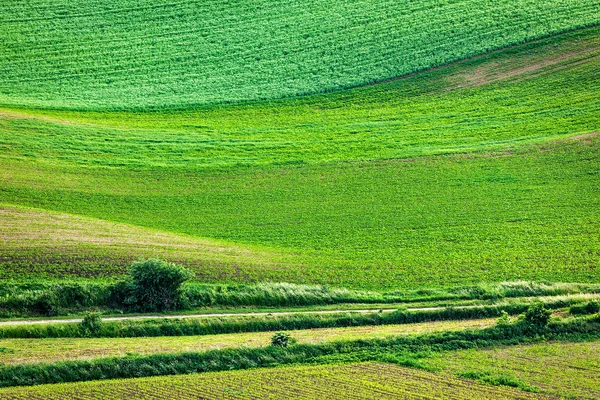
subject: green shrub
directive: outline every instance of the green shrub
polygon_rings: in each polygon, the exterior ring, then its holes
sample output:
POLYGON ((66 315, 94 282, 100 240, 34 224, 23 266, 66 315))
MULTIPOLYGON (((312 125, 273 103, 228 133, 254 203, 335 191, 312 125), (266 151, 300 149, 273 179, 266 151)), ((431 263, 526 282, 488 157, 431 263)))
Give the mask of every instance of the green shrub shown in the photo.
POLYGON ((588 303, 586 307, 587 314, 594 314, 600 312, 600 303, 597 301, 593 300, 588 303))
POLYGON ((120 285, 118 288, 124 292, 120 294, 122 297, 123 305, 127 308, 133 311, 165 311, 178 309, 182 308, 184 298, 181 286, 184 282, 192 278, 193 274, 188 270, 181 266, 156 259, 150 259, 134 263, 129 270, 130 277, 128 281, 120 285))
POLYGON ((512 325, 511 324, 511 319, 509 315, 506 311, 502 310, 501 313, 501 314, 497 321, 496 325, 500 327, 504 327, 512 325))
POLYGON ((288 332, 276 332, 271 338, 271 344, 272 346, 281 347, 287 347, 292 344, 296 343, 296 340, 293 338, 291 336, 288 332))
POLYGON ((101 331, 103 326, 103 322, 99 313, 93 312, 88 312, 84 317, 79 327, 81 332, 82 336, 87 337, 93 337, 98 336, 101 331))
POLYGON ((585 304, 579 304, 571 306, 569 310, 570 313, 575 315, 582 314, 594 314, 600 312, 600 305, 597 301, 593 300, 585 304))
POLYGON ((524 320, 530 325, 536 327, 544 327, 548 325, 552 311, 546 308, 544 304, 539 302, 530 306, 526 311, 524 320))

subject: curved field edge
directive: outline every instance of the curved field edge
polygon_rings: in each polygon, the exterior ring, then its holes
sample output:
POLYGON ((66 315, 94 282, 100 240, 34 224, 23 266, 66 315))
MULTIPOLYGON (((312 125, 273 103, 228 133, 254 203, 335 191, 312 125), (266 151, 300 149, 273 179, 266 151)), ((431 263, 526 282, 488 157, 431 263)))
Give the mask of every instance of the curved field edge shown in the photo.
POLYGON ((161 258, 185 264, 193 269, 199 278, 218 276, 220 268, 234 268, 238 265, 245 265, 249 268, 273 268, 279 264, 294 265, 294 255, 252 246, 239 246, 222 241, 211 240, 120 223, 27 207, 0 203, 0 261, 2 278, 23 278, 23 271, 29 271, 32 275, 58 277, 67 276, 90 277, 112 277, 124 274, 133 261, 143 258, 161 258))
MULTIPOLYGON (((597 232, 597 210, 600 202, 597 176, 599 137, 593 135, 573 139, 547 142, 542 145, 520 147, 510 152, 428 157, 404 161, 361 163, 296 168, 290 167, 208 175, 128 172, 116 175, 112 172, 83 176, 75 171, 61 174, 62 187, 55 187, 56 169, 31 165, 13 164, 2 191, 4 201, 111 220, 162 230, 280 249, 282 254, 294 254, 295 264, 279 264, 275 267, 225 264, 203 276, 206 281, 234 282, 283 281, 298 283, 321 283, 365 289, 407 288, 521 280, 564 282, 598 282, 599 239, 597 232)), ((45 266, 44 261, 28 263, 26 256, 22 263, 2 270, 25 277, 41 272, 56 276, 50 263, 45 266)), ((102 274, 102 269, 90 268, 89 275, 102 274)))
POLYGON ((343 92, 291 100, 236 106, 208 107, 177 112, 139 113, 92 113, 6 109, 0 111, 0 158, 27 162, 137 170, 173 169, 179 171, 211 171, 292 165, 303 165, 384 159, 412 158, 427 155, 496 150, 530 142, 600 131, 599 98, 600 28, 591 28, 520 46, 397 81, 343 92))
POLYGON ((409 3, 358 1, 241 1, 232 6, 202 1, 178 2, 158 2, 123 0, 113 3, 65 0, 49 2, 39 0, 35 2, 8 2, 0 15, 0 25, 6 34, 0 53, 0 103, 57 108, 107 109, 180 107, 214 103, 269 99, 349 88, 393 78, 538 38, 600 23, 596 11, 600 5, 598 1, 575 2, 564 0, 512 0, 501 2, 473 0, 422 1, 409 3))
POLYGON ((312 399, 324 396, 334 399, 372 399, 375 393, 379 399, 401 399, 422 398, 423 394, 442 399, 472 398, 487 399, 545 399, 546 396, 522 392, 516 389, 490 386, 463 379, 454 378, 425 371, 410 369, 390 364, 376 363, 362 363, 345 365, 284 367, 272 369, 211 373, 186 376, 174 376, 163 378, 146 378, 70 384, 49 385, 30 388, 20 388, 0 389, 0 395, 8 400, 33 399, 57 400, 62 399, 108 399, 116 397, 125 397, 133 399, 142 399, 149 395, 167 397, 220 399, 251 398, 312 399))

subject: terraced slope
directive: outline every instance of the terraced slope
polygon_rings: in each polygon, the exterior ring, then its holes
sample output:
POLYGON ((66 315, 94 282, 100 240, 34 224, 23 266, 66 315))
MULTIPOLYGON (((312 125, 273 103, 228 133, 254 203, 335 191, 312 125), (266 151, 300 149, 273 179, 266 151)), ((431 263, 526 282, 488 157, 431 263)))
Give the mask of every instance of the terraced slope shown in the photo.
POLYGON ((0 47, 0 104, 65 108, 106 109, 179 107, 246 100, 258 100, 330 91, 389 79, 544 36, 600 23, 600 1, 540 0, 424 0, 409 2, 361 0, 243 0, 234 2, 151 0, 40 0, 30 1, 10 0, 4 2, 0 14, 0 31, 4 35, 0 47))
POLYGON ((192 375, 105 381, 70 384, 46 385, 30 388, 16 388, 0 389, 0 397, 9 400, 56 400, 71 399, 75 400, 128 398, 133 399, 162 398, 197 399, 312 399, 325 397, 329 399, 372 399, 375 394, 378 399, 478 399, 486 400, 499 399, 550 399, 544 395, 524 392, 515 388, 495 387, 467 380, 385 364, 367 363, 335 366, 320 366, 264 369, 192 375))
MULTIPOLYGON (((366 288, 416 287, 494 281, 535 280, 596 282, 600 277, 600 237, 597 229, 600 204, 599 170, 600 92, 599 28, 590 28, 393 82, 332 94, 237 106, 212 106, 184 112, 141 113, 121 112, 110 113, 14 110, 0 111, 0 202, 20 204, 212 240, 226 241, 230 246, 265 251, 256 263, 205 253, 206 260, 193 268, 205 281, 284 281, 343 285, 366 288)), ((52 264, 31 269, 32 260, 49 249, 42 242, 28 243, 29 253, 21 258, 5 246, 2 273, 6 276, 62 276, 64 269, 56 270, 52 264)), ((123 244, 124 257, 93 265, 75 257, 71 274, 83 270, 87 276, 120 270, 134 257, 143 255, 140 248, 123 244)))

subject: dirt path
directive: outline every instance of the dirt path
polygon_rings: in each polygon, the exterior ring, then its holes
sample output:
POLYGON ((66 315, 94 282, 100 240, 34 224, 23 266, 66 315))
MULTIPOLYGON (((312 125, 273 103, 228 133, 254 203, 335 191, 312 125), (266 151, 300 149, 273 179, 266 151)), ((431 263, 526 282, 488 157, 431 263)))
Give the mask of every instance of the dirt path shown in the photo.
MULTIPOLYGON (((312 311, 255 312, 243 313, 224 313, 202 314, 159 315, 126 316, 120 317, 106 317, 101 319, 104 321, 117 321, 143 319, 174 319, 197 318, 226 317, 255 316, 278 316, 308 314, 320 314, 353 313, 366 314, 379 312, 380 310, 384 313, 389 313, 397 310, 397 308, 379 309, 365 309, 359 310, 347 309, 312 311)), ((30 325, 35 324, 70 323, 78 323, 83 320, 80 318, 74 318, 70 319, 34 320, 1 321, 0 326, 30 325)), ((442 309, 444 307, 428 307, 424 308, 409 308, 408 311, 418 311, 442 309)))

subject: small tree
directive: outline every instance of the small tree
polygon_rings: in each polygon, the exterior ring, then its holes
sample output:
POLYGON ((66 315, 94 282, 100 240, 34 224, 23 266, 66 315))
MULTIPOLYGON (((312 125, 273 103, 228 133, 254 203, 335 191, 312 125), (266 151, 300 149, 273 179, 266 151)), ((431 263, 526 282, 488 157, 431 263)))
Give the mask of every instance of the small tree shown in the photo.
POLYGON ((80 328, 82 335, 88 337, 92 337, 97 336, 101 329, 103 324, 100 314, 95 312, 88 312, 84 317, 80 324, 80 328))
POLYGON ((283 347, 283 348, 287 347, 292 344, 296 343, 296 339, 292 338, 290 334, 286 332, 277 332, 272 336, 271 340, 271 344, 272 346, 283 347))
POLYGON ((142 311, 162 311, 173 310, 181 307, 183 298, 181 289, 181 285, 186 281, 192 278, 193 274, 188 270, 181 266, 156 259, 148 259, 148 260, 137 262, 132 265, 129 271, 131 277, 129 282, 126 286, 128 292, 124 302, 132 308, 142 311))
POLYGON ((544 303, 539 302, 530 306, 527 310, 525 314, 525 321, 531 325, 537 327, 541 328, 547 326, 551 315, 552 311, 545 308, 544 303))

